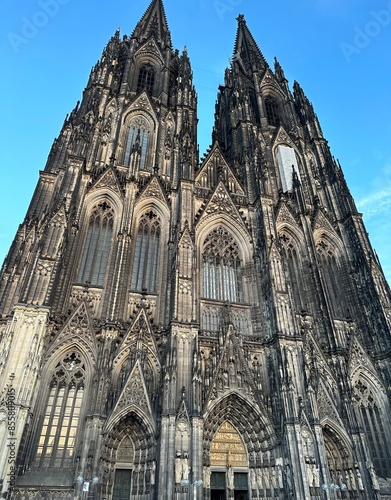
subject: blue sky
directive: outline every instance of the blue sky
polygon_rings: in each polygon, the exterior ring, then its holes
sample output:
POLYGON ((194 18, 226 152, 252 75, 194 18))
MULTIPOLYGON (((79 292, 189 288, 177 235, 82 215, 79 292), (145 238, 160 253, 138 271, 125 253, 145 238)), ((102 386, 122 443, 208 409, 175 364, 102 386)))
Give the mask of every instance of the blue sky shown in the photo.
MULTIPOLYGON (((364 219, 372 243, 380 258, 387 280, 391 282, 391 110, 390 74, 391 70, 391 1, 363 0, 279 0, 272 2, 252 0, 165 0, 164 4, 174 47, 182 50, 186 44, 192 64, 199 105, 199 122, 198 139, 202 156, 210 141, 217 90, 232 55, 237 24, 235 19, 239 13, 244 14, 250 29, 269 64, 273 65, 274 55, 279 60, 291 85, 297 80, 313 103, 333 155, 340 160, 349 186, 364 219)), ((0 242, 0 262, 4 259, 19 224, 23 219, 36 184, 39 170, 43 169, 53 140, 58 135, 64 119, 81 97, 91 68, 100 57, 104 46, 118 27, 122 34, 130 34, 148 5, 149 0, 113 0, 109 3, 98 0, 3 0, 0 9, 0 52, 3 64, 3 74, 0 85, 2 104, 0 120, 1 141, 0 242)))

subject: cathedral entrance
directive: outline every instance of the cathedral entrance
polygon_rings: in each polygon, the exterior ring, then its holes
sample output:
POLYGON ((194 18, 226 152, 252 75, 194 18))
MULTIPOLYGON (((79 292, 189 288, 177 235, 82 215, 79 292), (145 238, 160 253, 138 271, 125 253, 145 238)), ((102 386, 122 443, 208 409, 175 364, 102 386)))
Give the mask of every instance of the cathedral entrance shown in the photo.
POLYGON ((213 500, 249 500, 248 491, 248 482, 247 473, 233 473, 233 481, 234 479, 233 489, 230 488, 231 484, 227 483, 227 479, 229 482, 229 475, 224 472, 212 472, 211 477, 211 494, 210 499, 213 500))
POLYGON ((211 500, 226 500, 226 476, 225 472, 212 472, 211 477, 211 500))
POLYGON ((210 461, 211 476, 210 477, 210 496, 211 500, 246 500, 249 498, 248 493, 248 465, 246 452, 241 438, 237 430, 229 422, 224 422, 220 427, 213 439, 211 444, 210 461))
POLYGON ((211 490, 211 500, 226 500, 226 496, 225 491, 213 490, 211 490))
POLYGON ((131 489, 132 471, 131 469, 116 469, 115 474, 113 493, 112 500, 129 500, 130 496, 131 489))
POLYGON ((128 435, 126 435, 119 445, 117 452, 117 462, 114 477, 113 495, 111 500, 129 500, 131 492, 134 454, 134 444, 128 435))
POLYGON ((108 500, 127 500, 138 498, 149 500, 154 497, 156 465, 154 444, 149 429, 136 413, 131 411, 123 416, 109 432, 106 439, 103 457, 102 470, 103 479, 101 490, 101 498, 108 500))

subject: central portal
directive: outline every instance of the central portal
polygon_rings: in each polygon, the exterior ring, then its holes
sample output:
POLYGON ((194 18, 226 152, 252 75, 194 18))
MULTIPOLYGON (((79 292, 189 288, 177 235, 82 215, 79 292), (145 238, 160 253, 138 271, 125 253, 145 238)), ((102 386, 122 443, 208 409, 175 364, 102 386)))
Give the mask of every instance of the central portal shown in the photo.
POLYGON ((228 422, 224 422, 215 435, 211 443, 210 460, 210 468, 211 472, 210 481, 210 496, 211 500, 246 500, 249 498, 248 491, 248 464, 246 452, 241 438, 237 430, 228 422))

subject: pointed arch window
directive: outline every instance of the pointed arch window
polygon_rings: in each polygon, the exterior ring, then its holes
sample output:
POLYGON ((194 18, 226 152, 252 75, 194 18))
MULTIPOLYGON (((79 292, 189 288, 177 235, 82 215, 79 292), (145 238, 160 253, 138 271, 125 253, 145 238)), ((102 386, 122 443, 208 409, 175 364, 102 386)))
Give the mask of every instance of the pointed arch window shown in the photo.
POLYGON ((133 175, 138 169, 145 170, 151 170, 149 163, 147 160, 148 146, 150 135, 150 124, 142 117, 136 117, 130 124, 128 136, 125 151, 125 165, 129 166, 133 175))
POLYGON ((345 294, 343 293, 344 285, 341 267, 329 242, 323 238, 317 242, 317 251, 319 259, 319 263, 332 312, 337 317, 344 317, 347 309, 345 294))
POLYGON ((242 278, 241 265, 238 244, 229 232, 222 227, 218 227, 209 233, 204 242, 202 251, 203 259, 203 293, 205 298, 213 299, 221 301, 234 302, 243 302, 242 278))
POLYGON ((141 292, 145 290, 149 293, 156 293, 157 270, 158 266, 159 247, 161 231, 161 224, 158 215, 152 210, 142 216, 139 224, 136 239, 131 285, 131 289, 135 291, 141 292))
POLYGON ((108 262, 113 233, 114 213, 110 205, 106 201, 94 206, 90 217, 86 240, 84 246, 80 265, 77 280, 80 283, 88 283, 94 286, 103 286, 108 262))
POLYGON ((265 107, 266 115, 268 122, 270 126, 279 126, 280 122, 279 111, 279 107, 275 99, 271 97, 267 97, 265 100, 265 107))
POLYGON ((72 466, 76 437, 82 408, 85 380, 85 367, 79 354, 74 351, 65 355, 56 367, 51 381, 43 418, 41 422, 40 431, 34 466, 39 467, 68 467, 72 466))
POLYGON ((388 438, 390 430, 387 425, 389 419, 388 412, 383 412, 376 398, 368 384, 361 380, 357 380, 354 386, 354 392, 357 402, 358 400, 362 425, 366 433, 370 453, 374 468, 378 476, 386 478, 391 476, 391 452, 388 438))
POLYGON ((137 87, 137 94, 144 90, 150 95, 152 95, 155 78, 155 72, 154 68, 150 65, 144 65, 140 68, 137 87))
POLYGON ((294 302, 296 311, 299 312, 307 309, 307 303, 305 285, 305 278, 296 247, 290 237, 286 233, 280 234, 280 239, 282 254, 285 259, 286 266, 288 273, 294 302))

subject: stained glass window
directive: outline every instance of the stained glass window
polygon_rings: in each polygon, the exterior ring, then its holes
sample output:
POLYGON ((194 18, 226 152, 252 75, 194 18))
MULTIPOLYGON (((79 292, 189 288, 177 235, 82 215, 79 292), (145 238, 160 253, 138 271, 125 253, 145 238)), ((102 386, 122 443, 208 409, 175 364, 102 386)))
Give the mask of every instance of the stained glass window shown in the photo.
POLYGON ((125 151, 125 164, 131 167, 132 172, 135 172, 138 168, 142 170, 150 170, 147 159, 148 143, 150 132, 150 124, 142 117, 137 117, 130 124, 128 136, 125 151))
POLYGON ((346 304, 346 299, 344 295, 344 283, 342 270, 340 265, 329 242, 323 239, 317 242, 317 249, 320 267, 332 312, 333 312, 335 317, 345 317, 347 309, 346 304))
POLYGON ((108 203, 104 202, 95 206, 90 217, 86 240, 84 246, 77 281, 80 283, 88 283, 94 286, 103 286, 107 266, 108 262, 113 232, 113 223, 114 215, 113 211, 108 203))
POLYGON ((75 443, 83 399, 85 376, 85 367, 78 353, 73 352, 68 354, 57 364, 51 381, 39 438, 35 461, 35 465, 39 467, 67 467, 72 466, 75 443))
POLYGON ((203 289, 204 297, 206 298, 230 302, 243 302, 243 298, 241 268, 241 264, 239 256, 239 250, 236 240, 224 228, 219 227, 210 232, 203 245, 203 289))
POLYGON ((153 89, 155 78, 155 72, 152 66, 148 65, 144 65, 140 69, 138 80, 137 93, 138 93, 144 90, 151 95, 153 91, 153 89))
POLYGON ((142 216, 139 224, 136 238, 131 285, 132 290, 141 292, 145 289, 149 293, 155 293, 156 289, 159 248, 160 235, 161 229, 160 220, 157 214, 152 210, 142 216))
POLYGON ((265 105, 266 115, 269 125, 274 126, 279 126, 280 121, 279 114, 279 110, 277 102, 272 98, 268 96, 265 100, 265 105))
POLYGON ((388 445, 386 425, 387 417, 383 415, 379 404, 370 387, 359 379, 355 384, 354 388, 355 396, 358 401, 361 415, 362 425, 365 430, 371 458, 375 470, 378 475, 383 478, 390 477, 391 473, 391 452, 388 445))

